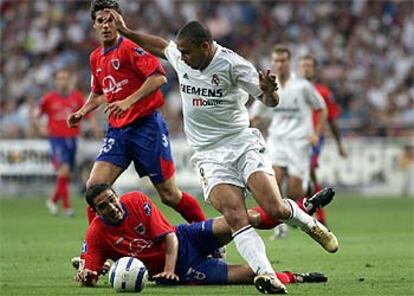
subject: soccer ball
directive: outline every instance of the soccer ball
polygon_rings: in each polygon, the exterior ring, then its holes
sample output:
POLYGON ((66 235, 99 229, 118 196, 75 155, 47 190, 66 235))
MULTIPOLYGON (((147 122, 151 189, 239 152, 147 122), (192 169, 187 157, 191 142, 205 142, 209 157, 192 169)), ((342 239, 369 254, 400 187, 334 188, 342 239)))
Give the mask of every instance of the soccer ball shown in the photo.
POLYGON ((143 262, 136 258, 132 257, 122 257, 115 262, 112 266, 109 273, 109 282, 112 288, 113 288, 118 292, 141 292, 145 286, 148 281, 148 272, 143 262))

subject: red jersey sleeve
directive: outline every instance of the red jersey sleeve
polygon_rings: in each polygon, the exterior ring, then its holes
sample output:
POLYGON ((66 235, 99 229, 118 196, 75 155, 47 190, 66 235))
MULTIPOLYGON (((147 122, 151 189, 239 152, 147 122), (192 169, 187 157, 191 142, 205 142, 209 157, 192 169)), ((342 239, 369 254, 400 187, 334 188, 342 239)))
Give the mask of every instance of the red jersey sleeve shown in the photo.
POLYGON ((96 75, 97 68, 96 66, 97 60, 96 55, 96 51, 95 51, 90 55, 90 59, 91 77, 91 92, 95 93, 96 94, 103 94, 102 86, 100 84, 98 79, 96 75))
POLYGON ((43 96, 40 100, 39 106, 38 107, 41 114, 47 113, 49 99, 47 98, 49 98, 49 94, 47 94, 43 96))
POLYGON ((149 53, 135 44, 131 44, 131 46, 125 47, 126 52, 125 55, 129 57, 132 65, 144 80, 155 73, 159 73, 163 75, 166 75, 165 71, 157 57, 149 53))
POLYGON ((149 230, 149 235, 154 242, 159 241, 167 234, 175 231, 175 228, 169 223, 165 217, 153 202, 145 194, 138 192, 139 198, 133 198, 135 209, 140 212, 142 217, 144 217, 145 225, 146 229, 149 230))
POLYGON ((321 84, 317 84, 317 88, 319 92, 323 98, 326 104, 328 112, 328 120, 331 121, 338 117, 340 117, 339 116, 341 112, 340 108, 334 100, 332 92, 325 86, 321 84))
POLYGON ((86 235, 86 239, 83 245, 82 250, 81 257, 84 261, 84 268, 94 271, 99 272, 101 270, 104 263, 107 258, 105 255, 104 242, 101 242, 100 237, 99 231, 95 228, 96 223, 92 223, 89 227, 86 235))

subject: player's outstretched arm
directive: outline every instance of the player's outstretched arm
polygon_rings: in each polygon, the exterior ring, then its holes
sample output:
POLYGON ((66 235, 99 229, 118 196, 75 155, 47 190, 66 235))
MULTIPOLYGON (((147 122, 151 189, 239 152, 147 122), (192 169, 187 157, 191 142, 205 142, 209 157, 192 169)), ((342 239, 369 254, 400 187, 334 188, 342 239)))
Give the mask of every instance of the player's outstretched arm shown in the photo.
POLYGON ((175 270, 178 254, 179 242, 175 232, 170 232, 165 237, 165 263, 163 272, 160 273, 153 276, 155 280, 161 283, 168 284, 172 284, 175 282, 179 281, 179 277, 175 274, 175 270))
POLYGON ((104 10, 109 12, 111 17, 115 20, 115 22, 117 29, 122 35, 138 44, 140 46, 154 55, 164 59, 166 59, 164 52, 165 49, 168 45, 168 41, 160 37, 131 30, 127 27, 125 22, 123 18, 119 13, 112 9, 104 10))
POLYGON ((67 125, 70 127, 76 127, 83 118, 86 115, 97 108, 104 102, 103 97, 103 95, 97 94, 91 92, 87 100, 83 106, 77 111, 73 113, 70 114, 67 119, 67 125))

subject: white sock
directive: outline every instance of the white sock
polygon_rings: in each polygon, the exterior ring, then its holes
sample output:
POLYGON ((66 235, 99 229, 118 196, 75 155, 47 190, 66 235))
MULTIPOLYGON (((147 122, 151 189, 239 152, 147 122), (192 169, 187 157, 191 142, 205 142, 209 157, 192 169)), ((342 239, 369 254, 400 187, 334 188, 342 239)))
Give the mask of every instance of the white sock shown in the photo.
POLYGON ((264 243, 262 239, 251 225, 247 225, 233 233, 232 235, 239 253, 244 259, 248 264, 253 271, 257 274, 261 274, 266 273, 275 274, 275 273, 266 255, 266 251, 264 243))
POLYGON ((316 225, 314 219, 300 208, 299 207, 296 202, 290 199, 284 199, 284 200, 291 210, 291 217, 283 221, 287 224, 300 227, 301 229, 306 231, 307 230, 316 225))

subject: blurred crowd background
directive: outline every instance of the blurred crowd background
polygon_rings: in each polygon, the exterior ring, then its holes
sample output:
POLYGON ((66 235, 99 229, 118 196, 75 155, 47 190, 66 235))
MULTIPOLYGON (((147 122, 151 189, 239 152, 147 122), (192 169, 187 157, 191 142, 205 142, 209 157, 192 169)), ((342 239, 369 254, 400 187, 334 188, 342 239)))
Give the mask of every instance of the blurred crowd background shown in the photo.
MULTIPOLYGON (((343 110, 339 124, 343 133, 347 137, 366 136, 414 136, 414 24, 413 1, 306 1, 302 0, 280 1, 182 1, 164 0, 142 1, 120 0, 121 7, 130 27, 172 39, 179 27, 188 21, 195 18, 207 24, 216 40, 221 44, 234 50, 253 62, 258 68, 265 69, 270 68, 270 56, 272 48, 277 42, 291 46, 295 59, 308 52, 317 56, 321 65, 321 81, 330 87, 343 110)), ((77 87, 87 95, 89 91, 89 53, 99 44, 91 23, 89 8, 91 1, 2 0, 0 24, 1 31, 0 122, 0 138, 33 138, 38 136, 31 125, 31 114, 43 94, 52 88, 53 74, 57 69, 68 67, 76 73, 77 87)), ((166 63, 170 82, 164 89, 166 101, 163 111, 168 121, 171 135, 177 136, 182 134, 181 106, 175 75, 166 63)), ((104 115, 100 115, 103 127, 104 115)))

